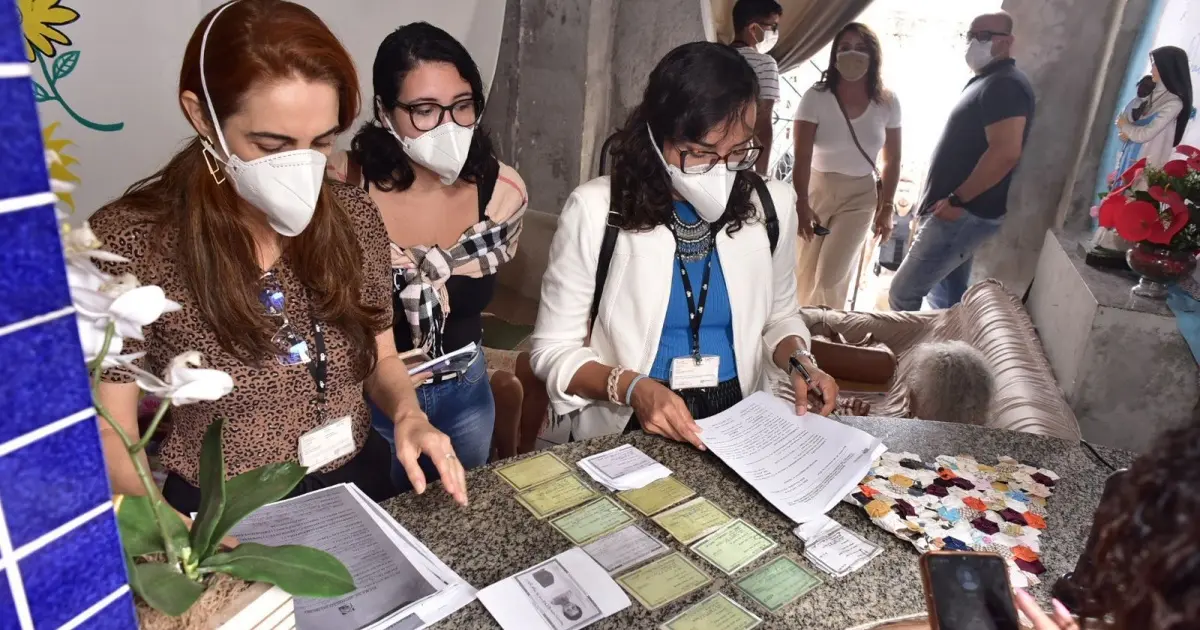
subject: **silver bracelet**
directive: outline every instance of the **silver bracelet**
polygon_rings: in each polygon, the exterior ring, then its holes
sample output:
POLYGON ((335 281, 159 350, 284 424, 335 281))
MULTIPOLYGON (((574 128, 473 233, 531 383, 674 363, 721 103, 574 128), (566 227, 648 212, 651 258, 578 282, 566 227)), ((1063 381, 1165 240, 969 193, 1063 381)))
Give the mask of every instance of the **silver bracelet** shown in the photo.
MULTIPOLYGON (((819 369, 819 366, 813 354, 808 349, 800 349, 793 352, 790 356, 798 361, 802 359, 806 359, 811 363, 812 367, 819 369)), ((792 371, 789 365, 789 373, 792 371)))

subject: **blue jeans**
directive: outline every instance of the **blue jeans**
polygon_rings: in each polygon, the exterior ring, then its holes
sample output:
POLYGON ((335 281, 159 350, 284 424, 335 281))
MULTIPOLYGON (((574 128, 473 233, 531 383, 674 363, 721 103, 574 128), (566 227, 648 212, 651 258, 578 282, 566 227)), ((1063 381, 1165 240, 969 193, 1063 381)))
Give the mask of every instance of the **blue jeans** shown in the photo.
POLYGON ((969 286, 973 255, 980 245, 998 231, 1004 218, 986 219, 964 211, 960 218, 950 221, 932 215, 922 218, 911 248, 892 280, 889 295, 889 303, 892 311, 917 311, 921 309, 923 298, 927 298, 931 306, 936 309, 948 308, 958 303, 969 286))
MULTIPOLYGON (((486 362, 480 349, 468 369, 455 379, 421 386, 416 391, 421 408, 434 426, 449 437, 456 455, 465 469, 470 469, 486 464, 490 455, 492 437, 495 421, 495 403, 487 376, 486 362)), ((406 472, 395 456, 393 421, 370 402, 373 428, 387 440, 392 453, 390 476, 398 492, 406 492, 412 488, 406 472)), ((425 455, 421 455, 419 462, 428 483, 437 480, 439 476, 433 462, 425 455)))

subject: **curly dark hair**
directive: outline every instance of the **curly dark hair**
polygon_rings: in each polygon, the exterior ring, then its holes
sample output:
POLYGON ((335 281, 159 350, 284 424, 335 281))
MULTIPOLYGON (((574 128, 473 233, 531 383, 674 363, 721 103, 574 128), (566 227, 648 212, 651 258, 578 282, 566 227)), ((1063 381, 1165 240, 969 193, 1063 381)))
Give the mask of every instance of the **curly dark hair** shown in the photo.
MULTIPOLYGON (((352 156, 361 166, 364 179, 383 191, 404 190, 413 184, 414 174, 409 159, 396 139, 383 125, 381 118, 385 112, 396 109, 402 83, 406 75, 422 62, 443 62, 453 64, 460 75, 471 87, 477 110, 482 115, 485 104, 483 82, 477 66, 464 46, 446 31, 425 22, 406 24, 392 32, 380 44, 373 65, 372 79, 375 98, 375 118, 365 123, 355 135, 351 144, 352 156)), ((475 185, 493 171, 493 148, 488 132, 481 126, 476 126, 467 159, 458 177, 475 185)))
POLYGON ((883 104, 887 93, 882 80, 882 48, 878 36, 866 25, 856 22, 851 22, 842 28, 835 37, 831 46, 828 66, 823 72, 821 78, 814 87, 820 91, 836 90, 841 80, 841 76, 836 66, 839 45, 845 35, 851 32, 857 32, 867 45, 870 62, 866 76, 866 87, 869 100, 883 104))
MULTIPOLYGON (((711 130, 739 121, 747 109, 755 106, 759 91, 756 74, 740 54, 730 47, 708 42, 694 42, 677 47, 666 55, 651 73, 642 101, 631 113, 625 125, 614 136, 610 153, 612 158, 613 224, 624 230, 643 231, 670 224, 673 214, 672 184, 662 162, 662 150, 665 142, 700 142, 711 130)), ((755 216, 756 210, 750 200, 753 184, 749 172, 738 172, 724 219, 730 234, 734 233, 755 216)))
POLYGON ((1111 619, 1115 630, 1195 630, 1200 619, 1200 491, 1200 421, 1194 418, 1189 425, 1166 433, 1144 454, 1138 458, 1097 510, 1095 521, 1098 533, 1089 558, 1093 569, 1077 575, 1083 594, 1080 614, 1085 617, 1111 619))

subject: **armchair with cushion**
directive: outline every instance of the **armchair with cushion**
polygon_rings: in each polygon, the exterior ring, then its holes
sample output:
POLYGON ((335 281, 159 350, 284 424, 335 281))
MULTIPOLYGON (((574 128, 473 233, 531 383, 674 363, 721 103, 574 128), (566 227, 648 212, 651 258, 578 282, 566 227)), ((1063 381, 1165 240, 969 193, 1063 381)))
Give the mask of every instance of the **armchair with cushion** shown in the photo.
MULTIPOLYGON (((1081 437, 1078 423, 1055 379, 1031 321, 1019 299, 994 280, 986 280, 971 287, 958 305, 946 310, 919 312, 852 312, 821 308, 802 308, 801 312, 813 335, 833 339, 843 338, 851 343, 870 337, 886 346, 897 357, 897 373, 890 379, 883 402, 871 410, 872 415, 907 417, 909 397, 904 377, 905 358, 914 347, 924 342, 958 340, 966 342, 981 352, 986 358, 995 379, 995 393, 985 426, 1050 436, 1075 441, 1081 437)), ((852 364, 821 364, 838 380, 860 381, 867 380, 852 364)), ((819 362, 821 353, 813 346, 819 362)))

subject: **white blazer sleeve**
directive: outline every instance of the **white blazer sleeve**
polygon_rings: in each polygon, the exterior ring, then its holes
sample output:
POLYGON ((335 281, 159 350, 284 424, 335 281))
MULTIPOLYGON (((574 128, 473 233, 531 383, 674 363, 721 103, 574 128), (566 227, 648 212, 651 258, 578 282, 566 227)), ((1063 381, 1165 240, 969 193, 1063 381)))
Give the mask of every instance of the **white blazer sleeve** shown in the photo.
POLYGON ((782 340, 790 336, 802 337, 806 348, 811 347, 811 335, 799 313, 799 308, 796 292, 797 236, 796 193, 789 184, 773 181, 768 183, 768 188, 776 209, 780 227, 779 240, 772 259, 773 273, 773 304, 771 314, 764 328, 763 337, 768 353, 772 353, 782 340))
MULTIPOLYGON (((549 400, 555 413, 562 415, 581 409, 594 401, 566 393, 568 387, 577 370, 588 362, 600 360, 598 355, 584 343, 588 334, 588 321, 595 282, 595 275, 605 222, 589 209, 578 189, 568 199, 561 213, 553 239, 543 280, 537 318, 532 338, 531 362, 534 373, 546 383, 549 400)), ((598 214, 607 217, 606 209, 598 214)))
POLYGON ((1168 131, 1173 132, 1177 118, 1183 107, 1182 102, 1177 97, 1164 103, 1162 108, 1158 110, 1156 118, 1147 125, 1141 126, 1123 122, 1120 126, 1120 130, 1126 134, 1133 143, 1144 144, 1155 138, 1158 134, 1168 131))

